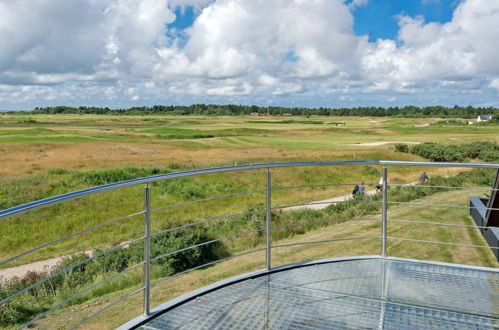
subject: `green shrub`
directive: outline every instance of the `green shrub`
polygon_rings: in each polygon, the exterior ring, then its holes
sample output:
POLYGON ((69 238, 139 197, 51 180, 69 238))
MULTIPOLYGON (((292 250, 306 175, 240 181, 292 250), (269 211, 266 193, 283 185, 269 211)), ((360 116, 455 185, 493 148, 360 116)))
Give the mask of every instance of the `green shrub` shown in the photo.
POLYGON ((491 162, 499 162, 499 150, 486 150, 481 152, 480 153, 478 157, 478 158, 484 161, 491 162))
POLYGON ((413 146, 409 149, 411 153, 415 154, 433 161, 450 162, 459 162, 463 161, 467 158, 477 159, 478 158, 485 161, 489 161, 493 162, 499 160, 499 145, 493 142, 483 141, 476 141, 470 144, 454 145, 444 145, 437 143, 428 142, 413 146))
POLYGON ((464 152, 466 157, 471 158, 482 158, 478 156, 483 152, 498 150, 499 152, 499 146, 492 142, 486 141, 476 141, 469 144, 464 144, 463 146, 464 152))
POLYGON ((454 145, 443 145, 438 143, 426 142, 421 144, 412 146, 410 149, 410 152, 433 161, 442 162, 459 162, 464 161, 465 157, 463 149, 458 146, 454 145))
POLYGON ((409 151, 409 146, 406 144, 400 143, 398 143, 394 145, 395 149, 397 152, 401 152, 408 153, 409 151))
POLYGON ((167 168, 145 168, 128 167, 124 168, 120 168, 103 170, 79 173, 74 174, 75 179, 83 183, 90 185, 101 185, 143 177, 144 177, 172 172, 167 168))

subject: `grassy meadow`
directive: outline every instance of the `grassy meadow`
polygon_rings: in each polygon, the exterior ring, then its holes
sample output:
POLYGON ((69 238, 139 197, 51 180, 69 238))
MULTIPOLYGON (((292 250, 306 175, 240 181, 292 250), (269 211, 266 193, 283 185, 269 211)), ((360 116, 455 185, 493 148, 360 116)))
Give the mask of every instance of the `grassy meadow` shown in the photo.
MULTIPOLYGON (((393 143, 439 142, 445 144, 467 143, 475 141, 499 142, 498 126, 460 125, 437 125, 438 119, 419 118, 339 117, 259 117, 68 115, 0 114, 0 209, 75 190, 138 177, 198 168, 268 162, 326 160, 425 160, 415 155, 395 151, 393 143)), ((220 256, 228 256, 263 247, 263 221, 265 170, 256 170, 199 176, 155 183, 151 185, 152 208, 247 191, 257 192, 159 209, 152 213, 152 232, 231 214, 248 213, 199 225, 208 239, 224 237, 245 231, 253 232, 244 236, 229 238, 222 242, 220 256)), ((144 206, 144 186, 136 186, 77 199, 0 221, 0 261, 48 242, 98 224, 142 211, 144 206)), ((353 185, 364 181, 370 191, 379 180, 382 168, 375 166, 277 168, 271 172, 273 187, 325 184, 346 184, 341 186, 276 190, 272 192, 273 207, 278 207, 346 195, 352 191, 353 185)), ((273 230, 276 245, 318 240, 380 235, 380 223, 366 218, 380 218, 379 203, 371 202, 378 207, 331 207, 323 211, 274 211, 273 225, 359 218, 359 222, 285 227, 273 230)), ((139 214, 60 242, 0 266, 0 270, 46 259, 105 249, 143 237, 143 215, 139 214)), ((37 323, 38 328, 65 328, 69 319, 75 323, 120 296, 140 287, 142 267, 93 290, 37 323)), ((217 280, 264 267, 263 253, 251 254, 178 276, 153 289, 153 301, 157 304, 217 280)), ((389 255, 497 267, 491 251, 484 249, 414 243, 394 239, 389 241, 389 255)), ((360 244, 356 241, 278 248, 273 251, 275 265, 320 258, 349 255, 378 254, 380 246, 378 238, 360 244)), ((389 226, 389 236, 486 245, 476 228, 413 225, 394 221, 389 226)), ((389 215, 394 219, 401 219, 472 225, 468 209, 432 208, 415 205, 408 207, 390 205, 389 215)), ((407 197, 407 193, 394 191, 394 200, 467 206, 469 196, 483 196, 484 191, 441 191, 407 197)), ((389 167, 390 183, 407 183, 416 181, 424 169, 431 178, 467 177, 463 169, 407 167, 389 167)), ((140 313, 141 293, 127 300, 129 314, 124 316, 112 309, 87 326, 95 329, 114 327, 140 313)), ((43 311, 111 273, 98 273, 91 280, 70 288, 41 306, 32 307, 43 311)), ((458 181, 464 185, 484 187, 494 171, 488 171, 482 181, 458 181)), ((160 265, 153 265, 155 278, 161 278, 160 265)), ((27 293, 20 301, 35 298, 27 293)))

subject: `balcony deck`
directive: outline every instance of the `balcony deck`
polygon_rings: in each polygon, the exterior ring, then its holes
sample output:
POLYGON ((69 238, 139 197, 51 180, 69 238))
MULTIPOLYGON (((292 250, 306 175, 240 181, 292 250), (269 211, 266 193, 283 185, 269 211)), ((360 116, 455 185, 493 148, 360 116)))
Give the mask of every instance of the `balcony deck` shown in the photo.
POLYGON ((460 328, 473 329, 499 329, 499 272, 490 269, 394 258, 359 258, 345 261, 330 261, 316 264, 302 265, 242 280, 197 296, 174 306, 168 306, 141 325, 139 329, 189 329, 280 328, 303 329, 331 328, 438 329, 460 328))

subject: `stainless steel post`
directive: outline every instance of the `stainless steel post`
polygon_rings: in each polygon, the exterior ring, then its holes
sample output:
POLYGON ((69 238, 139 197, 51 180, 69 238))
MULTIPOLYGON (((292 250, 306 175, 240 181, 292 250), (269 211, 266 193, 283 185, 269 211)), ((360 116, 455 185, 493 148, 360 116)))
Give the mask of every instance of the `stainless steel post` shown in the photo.
POLYGON ((149 316, 150 314, 150 250, 150 240, 151 234, 150 213, 151 215, 150 188, 148 183, 145 188, 145 207, 144 230, 144 293, 144 301, 143 303, 144 315, 149 316))
POLYGON ((271 175, 270 168, 267 168, 266 181, 266 266, 267 270, 271 270, 271 175))
POLYGON ((387 256, 387 192, 388 186, 387 171, 387 167, 383 168, 383 178, 382 176, 383 187, 382 194, 383 192, 382 211, 382 256, 383 258, 387 256))

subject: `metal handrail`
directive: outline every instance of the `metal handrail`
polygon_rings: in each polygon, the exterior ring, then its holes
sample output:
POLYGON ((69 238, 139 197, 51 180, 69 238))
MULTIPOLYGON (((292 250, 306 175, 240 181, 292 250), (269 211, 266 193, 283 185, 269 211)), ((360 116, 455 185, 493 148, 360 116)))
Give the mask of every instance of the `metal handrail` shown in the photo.
POLYGON ((383 238, 380 236, 367 236, 363 237, 358 237, 339 239, 324 240, 316 241, 311 241, 294 243, 277 245, 272 247, 272 248, 276 248, 289 247, 302 245, 313 244, 329 243, 334 242, 346 241, 357 240, 374 239, 378 239, 383 238))
MULTIPOLYGON (((346 186, 350 187, 356 184, 357 183, 343 183, 341 184, 314 184, 308 185, 288 186, 276 187, 272 187, 271 190, 285 190, 290 189, 309 188, 328 187, 346 186)), ((364 183, 364 185, 369 186, 373 186, 377 184, 373 183, 364 183)))
POLYGON ((481 163, 456 163, 434 162, 396 161, 372 160, 361 160, 357 161, 349 160, 347 161, 318 161, 296 162, 270 163, 243 165, 232 166, 193 170, 159 175, 123 181, 85 189, 44 199, 10 208, 0 211, 0 220, 30 211, 42 208, 51 205, 58 204, 65 201, 117 189, 171 179, 199 175, 229 172, 272 168, 295 167, 318 166, 345 165, 370 165, 403 166, 455 167, 468 168, 494 168, 499 169, 499 164, 481 163))
POLYGON ((490 227, 473 225, 453 224, 447 223, 431 222, 417 221, 413 220, 397 219, 388 219, 388 222, 410 223, 419 224, 431 225, 442 226, 454 227, 467 228, 471 228, 486 229, 490 227))
POLYGON ((345 204, 366 203, 380 203, 378 204, 384 203, 380 200, 375 200, 349 199, 350 200, 338 201, 333 201, 315 202, 311 202, 295 204, 276 206, 272 207, 273 210, 285 209, 290 208, 304 206, 323 205, 332 204, 330 205, 337 204, 345 204))
POLYGON ((465 187, 452 186, 448 186, 428 185, 419 185, 415 184, 413 185, 403 184, 399 184, 391 183, 390 186, 414 187, 417 188, 431 188, 448 189, 452 189, 473 190, 478 190, 493 191, 498 190, 499 192, 499 189, 490 188, 484 187, 469 187, 463 186, 465 187))
POLYGON ((353 184, 321 184, 275 187, 271 184, 271 168, 314 166, 378 165, 389 166, 437 166, 471 168, 499 168, 499 164, 471 163, 442 163, 370 160, 368 161, 326 161, 275 163, 254 164, 185 171, 129 180, 81 190, 21 205, 0 211, 0 220, 4 220, 13 216, 70 200, 108 191, 142 184, 146 184, 144 210, 130 215, 108 221, 49 242, 0 262, 1 265, 61 241, 103 226, 139 215, 144 215, 144 236, 133 241, 120 244, 61 270, 35 283, 0 301, 0 305, 5 303, 25 292, 61 274, 98 257, 142 240, 144 241, 144 261, 95 283, 40 314, 22 326, 28 326, 64 304, 109 281, 124 273, 143 265, 144 269, 144 286, 122 297, 78 323, 75 327, 79 326, 132 295, 144 291, 144 315, 150 315, 150 288, 176 276, 217 263, 257 252, 265 251, 266 271, 272 271, 271 254, 272 249, 303 245, 369 239, 381 239, 381 257, 387 257, 387 239, 480 248, 499 248, 480 245, 421 240, 387 236, 388 222, 412 223, 419 224, 483 229, 487 227, 478 226, 394 219, 389 219, 387 213, 389 204, 400 204, 473 209, 477 207, 470 206, 388 201, 388 186, 400 186, 454 189, 489 189, 481 187, 456 187, 403 184, 389 184, 388 179, 387 168, 383 167, 383 177, 382 200, 374 200, 350 199, 339 201, 310 202, 290 205, 273 206, 271 192, 276 190, 341 186, 350 186, 353 184), (209 197, 155 208, 151 208, 150 188, 149 184, 160 181, 199 175, 221 173, 248 170, 266 170, 266 186, 264 190, 252 190, 209 197), (256 232, 265 232, 265 247, 233 255, 190 268, 153 282, 150 278, 150 264, 157 260, 183 251, 256 232), (185 228, 265 211, 265 228, 242 232, 200 243, 151 258, 150 242, 152 237, 185 228), (151 212, 202 202, 262 192, 266 193, 265 208, 220 216, 182 225, 153 233, 151 229, 151 212), (297 226, 338 223, 348 221, 381 221, 381 236, 351 237, 273 245, 271 231, 275 229, 297 226), (272 211, 296 207, 342 203, 382 203, 381 218, 355 218, 327 220, 272 226, 272 211))
POLYGON ((369 218, 351 218, 347 219, 343 219, 331 220, 323 221, 309 222, 293 224, 287 224, 276 226, 272 226, 271 229, 290 228, 288 227, 304 226, 321 224, 325 224, 342 223, 352 221, 352 222, 359 221, 381 221, 381 219, 369 218))
MULTIPOLYGON (((479 209, 475 206, 459 205, 442 204, 426 203, 405 202, 388 202, 388 204, 393 204, 398 205, 402 204, 407 205, 428 206, 439 207, 451 208, 472 209, 479 209)), ((488 208, 484 207, 483 210, 499 210, 499 208, 488 208)))
POLYGON ((419 242, 423 243, 438 244, 444 245, 461 246, 467 247, 482 248, 499 249, 499 247, 495 247, 479 245, 470 244, 456 243, 448 242, 432 241, 426 240, 412 239, 388 236, 387 238, 390 239, 406 241, 419 242))

